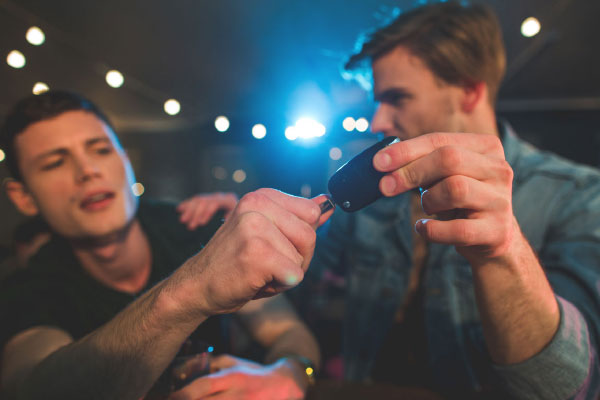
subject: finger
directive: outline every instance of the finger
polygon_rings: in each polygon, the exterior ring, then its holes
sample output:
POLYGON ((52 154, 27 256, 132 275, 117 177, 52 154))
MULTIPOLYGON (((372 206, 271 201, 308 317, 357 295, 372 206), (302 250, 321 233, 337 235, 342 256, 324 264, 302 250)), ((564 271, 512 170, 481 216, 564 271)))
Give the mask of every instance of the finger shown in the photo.
POLYGON ((230 355, 225 354, 223 355, 217 356, 211 359, 210 364, 210 369, 211 373, 216 372, 223 369, 230 368, 238 364, 238 359, 230 355))
POLYGON ((274 189, 264 188, 258 190, 255 192, 270 198, 274 202, 280 206, 293 214, 300 219, 311 225, 315 224, 320 217, 320 209, 314 202, 309 199, 293 196, 274 189))
MULTIPOLYGON (((310 209, 318 214, 313 223, 316 224, 320 211, 318 206, 312 201, 308 199, 303 199, 285 195, 292 203, 296 203, 296 200, 303 200, 299 207, 297 203, 290 208, 281 206, 282 198, 278 202, 272 199, 274 196, 266 196, 265 192, 257 191, 243 197, 238 206, 238 212, 246 210, 256 211, 267 217, 291 244, 298 255, 305 259, 310 259, 314 250, 316 235, 314 228, 307 222, 301 219, 289 209, 295 207, 299 208, 310 209)), ((281 240, 276 240, 273 244, 281 250, 281 253, 293 260, 298 259, 290 250, 284 247, 281 240)))
POLYGON ((176 210, 179 212, 185 211, 186 207, 191 199, 187 199, 182 201, 176 206, 176 210))
MULTIPOLYGON (((312 254, 302 255, 290 240, 291 236, 298 235, 300 230, 305 230, 305 234, 311 235, 313 249, 316 238, 316 233, 310 226, 287 211, 282 209, 269 199, 261 195, 251 197, 248 201, 263 202, 252 206, 253 209, 258 209, 262 211, 249 211, 225 223, 240 231, 241 237, 245 240, 244 246, 248 251, 242 250, 242 254, 247 252, 251 259, 247 260, 260 266, 260 271, 254 269, 254 273, 261 277, 260 281, 253 282, 253 286, 257 292, 265 285, 270 284, 277 289, 275 294, 298 284, 302 279, 312 254)), ((303 251, 313 251, 310 248, 303 251)), ((305 245, 301 243, 298 247, 305 245)))
POLYGON ((382 193, 387 196, 393 196, 418 187, 427 187, 442 179, 454 175, 463 175, 479 180, 486 180, 495 179, 504 184, 512 183, 512 170, 506 161, 486 156, 460 147, 448 146, 436 150, 384 176, 381 180, 379 186, 382 193))
POLYGON ((456 219, 448 221, 440 221, 432 219, 424 219, 417 221, 415 227, 416 231, 425 239, 436 243, 453 245, 458 246, 472 246, 493 244, 495 236, 494 230, 489 228, 489 222, 481 219, 456 219))
POLYGON ((205 225, 215 213, 218 209, 218 205, 214 203, 206 203, 202 209, 199 209, 195 216, 193 221, 194 229, 201 225, 205 225))
POLYGON ((494 187, 472 178, 459 175, 455 175, 444 179, 422 192, 421 197, 421 202, 423 209, 428 215, 437 214, 446 211, 457 209, 465 209, 481 211, 501 210, 505 210, 510 207, 510 202, 499 196, 494 187))
POLYGON ((204 212, 208 204, 204 198, 195 200, 193 207, 193 210, 190 215, 188 222, 188 229, 194 229, 198 226, 198 221, 201 216, 204 212))
POLYGON ((378 152, 373 159, 373 164, 376 169, 383 172, 387 172, 395 170, 438 149, 449 146, 459 146, 477 153, 489 155, 497 158, 504 159, 504 152, 500 140, 497 136, 489 134, 457 133, 432 133, 419 136, 415 138, 399 142, 388 146, 378 152))
POLYGON ((222 391, 227 387, 227 381, 230 377, 226 375, 209 375, 196 379, 181 389, 171 394, 168 399, 171 400, 185 400, 202 398, 222 391))
POLYGON ((190 216, 193 214, 194 210, 193 206, 192 206, 191 202, 187 201, 184 205, 183 203, 178 206, 177 210, 180 214, 180 222, 185 223, 189 220, 190 216))

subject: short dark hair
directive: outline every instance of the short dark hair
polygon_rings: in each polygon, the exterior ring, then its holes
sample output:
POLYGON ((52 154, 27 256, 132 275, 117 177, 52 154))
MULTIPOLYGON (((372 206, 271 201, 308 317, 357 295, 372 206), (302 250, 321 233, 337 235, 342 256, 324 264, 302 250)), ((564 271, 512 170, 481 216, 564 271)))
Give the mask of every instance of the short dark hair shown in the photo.
POLYGON ((373 61, 400 45, 404 46, 421 59, 436 76, 447 84, 462 85, 484 81, 488 87, 490 104, 494 105, 500 84, 505 72, 506 58, 500 25, 493 11, 484 5, 463 5, 455 1, 428 4, 402 13, 389 24, 366 35, 359 42, 359 50, 351 56, 345 65, 346 73, 355 78, 364 79, 369 73, 373 61))
POLYGON ((108 118, 94 103, 80 95, 72 92, 55 90, 46 92, 38 95, 31 95, 17 102, 7 116, 0 130, 0 146, 4 149, 6 164, 9 172, 14 179, 22 180, 22 176, 20 172, 14 144, 16 136, 25 130, 29 126, 34 123, 54 118, 65 112, 70 111, 84 110, 92 113, 107 125, 114 131, 113 126, 108 118))

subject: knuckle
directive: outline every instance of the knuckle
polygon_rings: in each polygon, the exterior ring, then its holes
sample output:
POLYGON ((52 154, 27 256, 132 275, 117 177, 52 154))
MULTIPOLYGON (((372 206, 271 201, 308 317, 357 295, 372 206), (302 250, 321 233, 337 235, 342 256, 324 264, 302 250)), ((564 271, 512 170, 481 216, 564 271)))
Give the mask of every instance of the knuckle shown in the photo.
POLYGON ((503 148, 502 143, 500 137, 499 137, 495 135, 485 135, 490 139, 488 139, 490 143, 490 148, 494 151, 501 151, 503 155, 503 148))
POLYGON ((311 227, 309 225, 303 224, 302 231, 302 239, 305 244, 309 245, 313 245, 316 241, 316 231, 311 227))
POLYGON ((463 200, 467 198, 469 192, 469 188, 468 184, 465 179, 458 176, 453 176, 445 179, 445 186, 447 197, 451 200, 459 201, 463 200))
MULTIPOLYGON (((495 208, 503 213, 511 212, 512 208, 511 200, 510 202, 509 200, 504 198, 501 198, 496 201, 495 208)), ((509 221, 509 220, 505 221, 508 225, 509 221)))
POLYGON ((430 133, 432 134, 427 135, 431 145, 434 149, 436 148, 440 148, 448 146, 450 143, 450 138, 446 135, 442 133, 430 133))
MULTIPOLYGON (((406 182, 412 185, 417 185, 421 183, 419 174, 416 169, 410 166, 401 169, 400 171, 402 171, 402 175, 401 179, 402 179, 406 182)), ((395 178, 394 179, 398 180, 398 178, 395 173, 391 176, 395 178)))
POLYGON ((449 172, 456 170, 456 167, 462 163, 462 154, 458 147, 451 146, 447 146, 439 149, 439 166, 442 171, 449 172))
POLYGON ((264 241, 262 237, 264 232, 266 232, 269 228, 269 220, 261 214, 257 212, 248 212, 240 216, 237 231, 240 240, 243 244, 252 243, 259 240, 264 241))
POLYGON ((457 221, 456 229, 456 233, 459 244, 464 245, 470 245, 474 243, 475 233, 472 228, 470 224, 469 224, 464 221, 457 221))
POLYGON ((502 160, 499 170, 500 175, 503 183, 509 184, 512 183, 514 176, 514 172, 508 162, 502 160))
POLYGON ((242 210, 255 210, 265 205, 268 199, 262 190, 258 190, 244 195, 240 201, 239 205, 242 210))

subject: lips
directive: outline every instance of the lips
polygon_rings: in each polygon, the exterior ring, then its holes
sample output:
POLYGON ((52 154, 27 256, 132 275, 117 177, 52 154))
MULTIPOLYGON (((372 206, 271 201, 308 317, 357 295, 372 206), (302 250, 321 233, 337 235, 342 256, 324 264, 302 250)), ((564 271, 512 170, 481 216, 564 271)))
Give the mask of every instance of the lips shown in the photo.
POLYGON ((84 197, 80 203, 80 208, 86 211, 94 211, 103 209, 107 207, 111 203, 115 196, 115 193, 110 191, 99 191, 97 192, 89 193, 84 197))

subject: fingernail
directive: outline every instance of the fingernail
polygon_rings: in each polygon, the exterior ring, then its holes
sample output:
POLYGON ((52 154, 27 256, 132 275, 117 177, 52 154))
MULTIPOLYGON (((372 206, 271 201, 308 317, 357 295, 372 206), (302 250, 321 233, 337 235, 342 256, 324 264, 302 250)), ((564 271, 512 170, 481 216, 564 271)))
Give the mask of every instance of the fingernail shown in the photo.
POLYGON ((382 189, 383 194, 386 195, 394 194, 394 192, 397 186, 394 178, 390 176, 384 176, 382 179, 381 183, 382 189))
POLYGON ((416 233, 420 233, 419 230, 423 228, 422 227, 426 225, 426 223, 430 221, 430 219, 420 219, 415 223, 415 227, 414 228, 416 233))
POLYGON ((384 169, 388 167, 391 163, 391 159, 390 155, 384 152, 385 153, 379 153, 375 155, 374 160, 374 166, 379 169, 384 169))
POLYGON ((334 208, 336 207, 328 196, 327 199, 323 202, 319 204, 320 212, 321 210, 321 215, 334 208))

